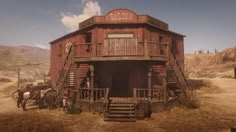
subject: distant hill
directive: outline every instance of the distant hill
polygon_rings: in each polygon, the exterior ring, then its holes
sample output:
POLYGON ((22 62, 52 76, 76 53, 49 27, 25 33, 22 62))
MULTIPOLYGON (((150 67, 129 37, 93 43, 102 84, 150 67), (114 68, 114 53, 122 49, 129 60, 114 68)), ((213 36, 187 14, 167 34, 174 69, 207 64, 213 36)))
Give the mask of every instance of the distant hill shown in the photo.
POLYGON ((211 53, 212 54, 186 54, 185 57, 185 70, 189 76, 194 77, 233 77, 233 68, 236 67, 235 49, 233 48, 229 48, 215 54, 211 53))
POLYGON ((4 73, 4 71, 10 71, 13 69, 17 69, 17 67, 20 67, 22 76, 34 78, 31 76, 36 76, 40 74, 45 73, 47 74, 49 72, 50 58, 50 50, 46 49, 42 49, 37 47, 27 46, 12 46, 0 45, 0 72, 4 73))

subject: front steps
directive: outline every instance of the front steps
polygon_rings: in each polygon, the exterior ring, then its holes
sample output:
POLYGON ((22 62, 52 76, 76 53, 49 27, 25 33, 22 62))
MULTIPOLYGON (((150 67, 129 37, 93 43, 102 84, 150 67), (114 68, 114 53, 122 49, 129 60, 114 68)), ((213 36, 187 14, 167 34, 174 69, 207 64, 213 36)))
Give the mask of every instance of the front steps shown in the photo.
POLYGON ((134 103, 110 103, 110 106, 109 104, 107 110, 104 114, 104 121, 125 121, 123 122, 127 121, 132 122, 136 121, 136 104, 134 103))

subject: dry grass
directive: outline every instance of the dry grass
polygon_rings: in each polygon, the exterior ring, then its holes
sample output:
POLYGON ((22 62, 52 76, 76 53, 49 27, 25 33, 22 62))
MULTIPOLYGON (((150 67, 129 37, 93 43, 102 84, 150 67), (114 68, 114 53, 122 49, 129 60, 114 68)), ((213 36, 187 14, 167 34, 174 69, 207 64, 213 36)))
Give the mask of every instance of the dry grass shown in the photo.
POLYGON ((10 82, 12 81, 8 78, 2 77, 1 79, 0 77, 0 82, 10 82))
POLYGON ((221 116, 220 111, 216 110, 214 106, 204 106, 200 108, 192 110, 184 108, 177 107, 172 109, 171 111, 161 112, 163 113, 154 114, 153 117, 160 128, 167 130, 167 132, 201 132, 212 132, 226 130, 234 126, 235 122, 234 122, 227 120, 223 120, 221 116))
POLYGON ((200 107, 200 102, 198 98, 197 94, 195 90, 188 90, 187 89, 186 94, 185 96, 180 96, 178 99, 181 105, 182 105, 187 108, 191 109, 195 109, 200 107))
POLYGON ((209 80, 203 80, 203 86, 199 89, 201 89, 201 92, 210 93, 208 94, 217 93, 221 93, 222 91, 219 86, 218 86, 214 84, 209 80))
POLYGON ((9 132, 66 132, 68 131, 63 124, 63 123, 52 119, 49 115, 36 113, 30 112, 26 112, 28 113, 8 113, 0 114, 0 131, 9 132))

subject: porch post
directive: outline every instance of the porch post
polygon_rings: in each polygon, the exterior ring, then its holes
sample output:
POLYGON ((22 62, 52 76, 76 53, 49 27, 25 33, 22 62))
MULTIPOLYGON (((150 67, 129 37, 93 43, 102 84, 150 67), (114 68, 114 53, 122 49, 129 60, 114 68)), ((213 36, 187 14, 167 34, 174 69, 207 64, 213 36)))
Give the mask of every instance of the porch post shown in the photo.
POLYGON ((90 101, 92 101, 93 103, 94 99, 94 91, 93 93, 94 89, 94 66, 92 65, 90 65, 91 75, 90 74, 91 78, 90 82, 91 80, 90 84, 91 92, 91 97, 90 101))
POLYGON ((167 74, 166 69, 167 71, 166 65, 163 71, 163 78, 162 76, 163 80, 163 95, 164 103, 166 104, 168 100, 168 96, 167 87, 167 79, 166 81, 167 77, 167 74))
POLYGON ((144 56, 147 57, 148 57, 149 53, 147 52, 149 52, 147 40, 144 40, 144 56))
POLYGON ((77 93, 77 100, 80 100, 80 86, 81 82, 80 73, 80 65, 81 64, 77 63, 76 76, 76 83, 75 87, 76 85, 76 90, 78 90, 77 93))
POLYGON ((152 85, 151 80, 152 75, 151 72, 151 67, 148 73, 148 100, 152 101, 151 100, 151 87, 152 89, 151 83, 152 85))

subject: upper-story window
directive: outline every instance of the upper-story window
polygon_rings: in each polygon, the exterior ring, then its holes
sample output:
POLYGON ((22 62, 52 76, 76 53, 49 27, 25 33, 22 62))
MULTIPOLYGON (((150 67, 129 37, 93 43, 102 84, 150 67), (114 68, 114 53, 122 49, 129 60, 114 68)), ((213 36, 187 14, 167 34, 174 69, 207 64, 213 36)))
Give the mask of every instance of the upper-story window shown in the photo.
POLYGON ((59 47, 58 56, 61 57, 62 55, 62 44, 60 42, 59 47))
POLYGON ((160 48, 160 55, 164 55, 165 54, 165 50, 163 44, 162 46, 163 42, 163 36, 159 36, 159 40, 160 48))
POLYGON ((132 33, 108 33, 107 38, 133 38, 134 36, 134 34, 132 33))
POLYGON ((86 49, 87 52, 90 52, 91 48, 92 36, 91 32, 87 32, 86 34, 85 32, 85 42, 87 46, 86 49))
POLYGON ((176 48, 178 48, 177 44, 177 40, 176 39, 172 39, 172 45, 171 45, 173 53, 176 54, 178 53, 178 49, 176 48))
POLYGON ((159 36, 159 43, 162 43, 163 41, 163 36, 159 36))

